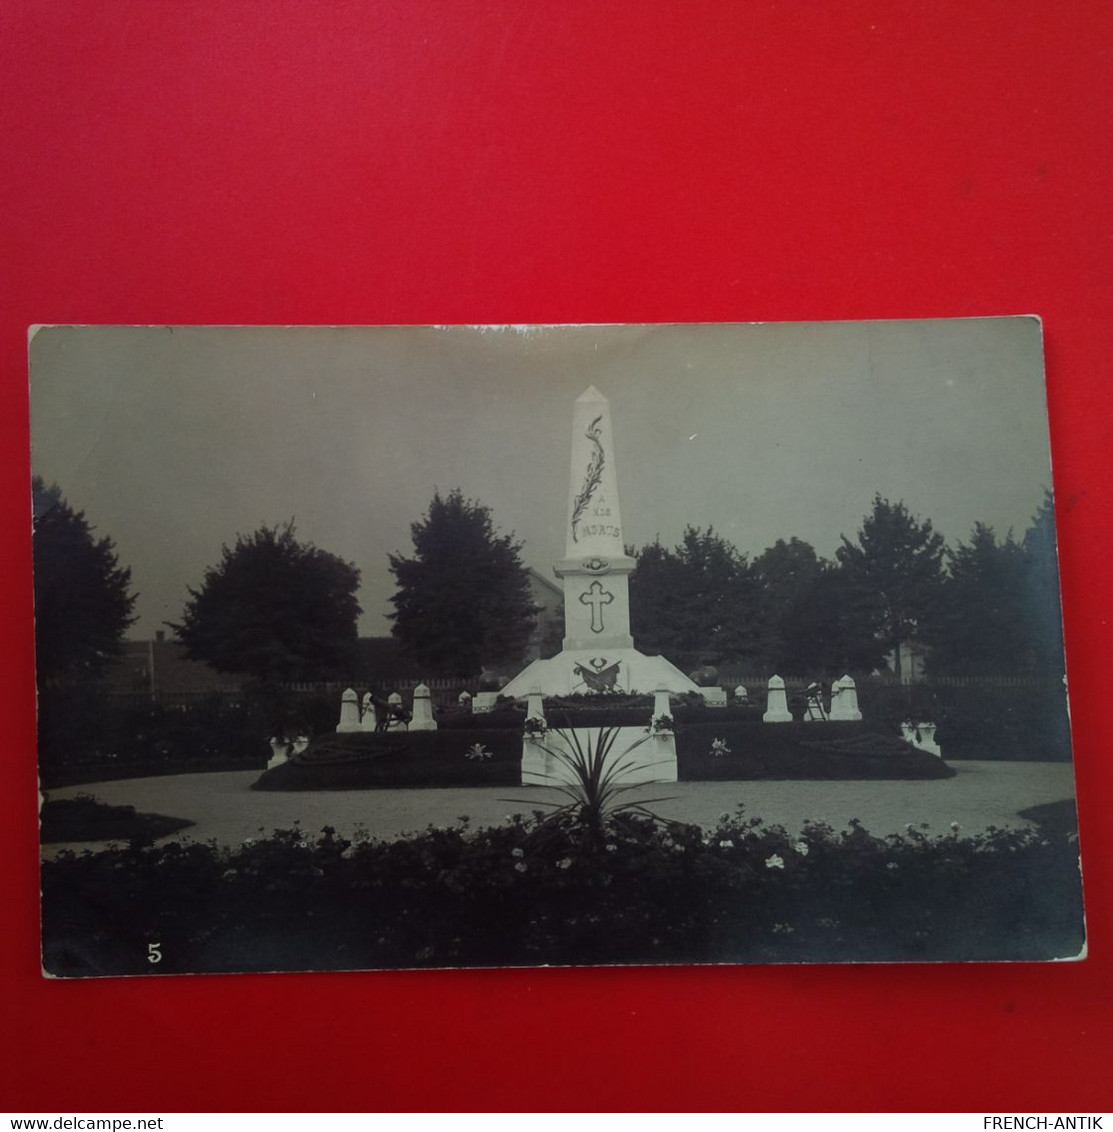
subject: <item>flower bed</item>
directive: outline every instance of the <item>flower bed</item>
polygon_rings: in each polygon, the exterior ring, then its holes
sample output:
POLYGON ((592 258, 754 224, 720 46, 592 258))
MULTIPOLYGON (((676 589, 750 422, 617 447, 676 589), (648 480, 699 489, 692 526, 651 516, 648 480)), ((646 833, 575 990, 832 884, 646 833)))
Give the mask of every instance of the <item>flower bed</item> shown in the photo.
POLYGON ((308 749, 286 763, 264 772, 252 787, 261 790, 367 789, 375 788, 516 785, 520 780, 522 739, 520 723, 518 728, 471 729, 406 732, 333 734, 312 742, 308 749), (487 756, 476 757, 475 747, 487 752, 487 756))
POLYGON ((950 777, 956 772, 940 758, 915 749, 900 738, 873 731, 867 723, 830 722, 770 724, 718 721, 680 726, 677 730, 678 771, 680 780, 833 779, 934 779, 950 777), (717 740, 726 746, 727 751, 715 750, 717 740))
MULTIPOLYGON (((713 722, 675 723, 679 780, 835 779, 925 779, 951 777, 955 772, 943 760, 912 748, 900 738, 876 733, 863 723, 763 724, 759 721, 714 716, 713 722), (717 740, 727 749, 716 749, 717 740)), ((379 788, 514 785, 519 784, 524 720, 519 715, 516 727, 446 728, 431 732, 407 732, 330 734, 313 741, 305 752, 260 776, 253 788, 264 790, 367 789, 379 788), (489 753, 489 757, 467 757, 476 745, 489 753)), ((569 712, 574 727, 651 726, 647 712, 627 721, 625 710, 616 710, 603 717, 569 712)), ((554 713, 548 722, 564 727, 564 720, 554 713)))
POLYGON ((635 813, 612 815, 595 827, 568 815, 558 820, 519 819, 475 832, 466 823, 387 843, 290 830, 231 849, 191 844, 62 856, 42 866, 44 967, 58 976, 215 971, 562 964, 942 960, 1032 960, 1077 956, 1084 940, 1076 837, 1030 830, 995 830, 967 839, 954 830, 934 837, 910 827, 904 835, 875 838, 855 822, 847 833, 812 824, 797 836, 739 813, 723 815, 715 829, 662 823, 635 813), (157 941, 163 960, 155 968, 147 964, 148 944, 157 941))

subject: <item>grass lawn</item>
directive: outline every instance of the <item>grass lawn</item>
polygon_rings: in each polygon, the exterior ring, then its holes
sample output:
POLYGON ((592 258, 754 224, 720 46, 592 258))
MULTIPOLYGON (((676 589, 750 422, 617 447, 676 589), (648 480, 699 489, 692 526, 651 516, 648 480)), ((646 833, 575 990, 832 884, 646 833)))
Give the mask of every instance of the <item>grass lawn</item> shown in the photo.
POLYGON ((193 825, 190 820, 149 813, 137 813, 134 807, 129 805, 107 805, 88 795, 81 794, 73 799, 46 801, 40 815, 40 841, 45 844, 64 842, 107 841, 152 841, 193 825))

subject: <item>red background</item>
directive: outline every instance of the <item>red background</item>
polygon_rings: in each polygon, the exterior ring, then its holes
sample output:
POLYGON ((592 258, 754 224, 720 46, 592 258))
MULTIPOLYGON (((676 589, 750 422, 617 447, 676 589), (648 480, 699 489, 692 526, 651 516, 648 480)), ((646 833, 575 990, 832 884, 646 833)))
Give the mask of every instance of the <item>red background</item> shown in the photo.
POLYGON ((8 3, 0 16, 3 236, 0 354, 4 764, 0 856, 6 887, 0 961, 13 1010, 3 1031, 6 1106, 27 1109, 970 1109, 1108 1109, 1113 998, 1107 689, 1111 392, 1110 130, 1113 10, 1105 0, 602 3, 282 3, 39 2, 8 3), (47 983, 38 977, 25 340, 30 322, 297 323, 768 320, 1031 314, 1044 316, 1091 950, 1086 963, 1001 966, 536 971, 180 978, 47 983))

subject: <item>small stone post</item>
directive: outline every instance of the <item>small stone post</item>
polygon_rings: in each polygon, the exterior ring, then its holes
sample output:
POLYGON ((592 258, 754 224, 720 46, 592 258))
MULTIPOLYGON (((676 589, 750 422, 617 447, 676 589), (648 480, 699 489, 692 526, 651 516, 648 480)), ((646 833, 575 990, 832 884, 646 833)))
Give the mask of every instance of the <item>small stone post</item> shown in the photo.
POLYGON ((527 702, 526 719, 537 719, 543 723, 546 722, 544 713, 541 689, 537 686, 533 686, 528 693, 527 702))
POLYGON ((360 727, 363 732, 375 732, 377 729, 377 716, 373 700, 372 694, 368 692, 363 695, 360 727))
POLYGON ((413 695, 413 711, 409 731, 432 731, 437 730, 437 723, 434 721, 430 689, 426 684, 420 683, 415 687, 413 695))
POLYGON ((270 746, 272 751, 272 755, 267 764, 267 770, 283 764, 288 761, 290 754, 290 743, 284 739, 273 737, 270 740, 270 746))
POLYGON ((403 705, 402 697, 399 693, 395 692, 389 695, 388 700, 388 705, 391 710, 391 716, 387 725, 387 731, 404 731, 408 730, 406 723, 394 715, 394 709, 401 710, 403 705))
POLYGON ((348 733, 360 731, 359 703, 357 694, 353 688, 347 688, 342 696, 340 719, 336 729, 337 733, 348 733))
POLYGON ((787 707, 787 700, 784 680, 778 675, 773 675, 768 682, 768 692, 767 707, 761 720, 765 723, 784 723, 793 722, 793 718, 787 707))
POLYGON ((472 696, 466 689, 459 694, 458 703, 461 709, 470 712, 472 708, 472 696))
POLYGON ((738 685, 734 690, 734 694, 735 702, 740 705, 748 705, 748 691, 746 687, 742 685, 738 685))
POLYGON ((941 758, 942 754, 940 746, 936 742, 934 737, 938 725, 931 722, 921 722, 917 724, 919 740, 915 745, 921 750, 941 758))
POLYGON ((830 720, 835 721, 862 721, 862 715, 859 709, 855 681, 848 674, 835 681, 832 686, 830 720))
POLYGON ((654 692, 654 702, 652 719, 654 720, 662 716, 671 716, 669 691, 660 685, 654 692))

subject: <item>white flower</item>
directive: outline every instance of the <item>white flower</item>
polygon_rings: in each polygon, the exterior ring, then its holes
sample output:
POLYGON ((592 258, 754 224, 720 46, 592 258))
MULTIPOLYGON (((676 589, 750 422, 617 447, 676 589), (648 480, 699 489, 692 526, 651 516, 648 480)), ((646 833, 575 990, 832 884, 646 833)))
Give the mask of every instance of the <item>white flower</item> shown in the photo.
POLYGON ((524 857, 524 850, 517 847, 511 850, 511 854, 513 857, 520 858, 524 857))
POLYGON ((952 821, 949 827, 953 833, 957 833, 960 829, 960 825, 956 821, 952 821))
POLYGON ((896 870, 900 866, 895 862, 888 862, 886 866, 887 870, 896 870))
POLYGON ((609 843, 605 845, 606 852, 617 852, 617 846, 613 843, 609 843))
POLYGON ((567 857, 562 859, 557 862, 557 867, 562 870, 569 868, 572 864, 572 859, 567 857))
POLYGON ((242 847, 250 847, 255 844, 255 840, 250 838, 249 838, 242 841, 242 847))
POLYGON ((515 870, 523 874, 527 869, 527 865, 523 862, 519 861, 514 866, 515 870))
POLYGON ((793 848, 796 853, 802 856, 806 856, 809 851, 809 846, 805 841, 801 840, 793 843, 793 848))
POLYGON ((734 843, 731 839, 724 839, 719 842, 719 847, 725 849, 733 847, 734 843))
POLYGON ((772 869, 772 868, 783 869, 785 863, 782 857, 776 854, 774 854, 765 860, 765 867, 772 869))

